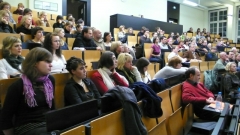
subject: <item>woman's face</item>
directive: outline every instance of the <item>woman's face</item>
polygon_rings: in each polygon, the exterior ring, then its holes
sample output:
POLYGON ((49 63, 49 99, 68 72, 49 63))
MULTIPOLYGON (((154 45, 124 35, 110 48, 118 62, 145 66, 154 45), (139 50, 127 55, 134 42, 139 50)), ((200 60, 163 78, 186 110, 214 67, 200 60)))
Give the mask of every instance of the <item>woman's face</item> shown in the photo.
POLYGON ((22 44, 20 43, 14 43, 10 49, 10 53, 15 56, 17 56, 21 55, 22 49, 22 44))
POLYGON ((5 10, 9 11, 10 9, 10 5, 4 5, 3 10, 5 10))
POLYGON ((78 32, 82 32, 83 28, 83 26, 81 26, 77 28, 78 32))
POLYGON ((117 54, 121 54, 119 53, 124 52, 124 47, 122 45, 118 46, 118 48, 116 50, 117 54))
POLYGON ((236 72, 236 64, 231 64, 230 69, 231 72, 236 72))
POLYGON ((65 33, 64 30, 59 31, 59 34, 58 34, 60 38, 64 38, 65 33))
POLYGON ((158 43, 159 43, 159 38, 156 38, 155 44, 158 43))
POLYGON ((124 67, 130 70, 132 69, 132 59, 129 59, 131 60, 126 61, 124 65, 124 67))
POLYGON ((29 17, 27 19, 26 17, 25 23, 29 25, 32 24, 32 19, 33 18, 29 17))
POLYGON ((38 30, 35 36, 35 38, 40 39, 43 37, 43 31, 42 30, 38 30))
POLYGON ((144 73, 145 72, 148 70, 148 66, 145 66, 143 69, 144 73))
POLYGON ((7 13, 3 16, 3 20, 4 19, 7 21, 9 21, 9 14, 7 13))
POLYGON ((130 29, 129 28, 128 33, 133 33, 133 31, 134 30, 130 29))
POLYGON ((65 27, 67 31, 71 31, 73 26, 72 25, 68 25, 65 27))
POLYGON ((182 66, 182 64, 180 63, 178 63, 175 68, 178 69, 180 69, 182 66))
POLYGON ((86 66, 84 65, 79 64, 77 68, 76 69, 71 71, 74 77, 79 78, 77 79, 82 79, 86 78, 86 66))
POLYGON ((112 59, 114 64, 114 68, 118 67, 117 66, 117 60, 114 54, 112 57, 112 59))
POLYGON ((53 50, 55 50, 59 49, 60 45, 60 40, 59 36, 52 36, 52 46, 53 50))
POLYGON ((45 13, 44 12, 41 16, 41 17, 43 20, 47 18, 47 14, 45 13))
POLYGON ((110 35, 106 36, 106 40, 109 41, 111 41, 111 33, 108 34, 110 35))
POLYGON ((52 64, 50 63, 53 61, 49 61, 45 60, 46 61, 41 61, 37 62, 35 66, 36 66, 36 68, 42 77, 43 76, 48 75, 51 71, 52 64))

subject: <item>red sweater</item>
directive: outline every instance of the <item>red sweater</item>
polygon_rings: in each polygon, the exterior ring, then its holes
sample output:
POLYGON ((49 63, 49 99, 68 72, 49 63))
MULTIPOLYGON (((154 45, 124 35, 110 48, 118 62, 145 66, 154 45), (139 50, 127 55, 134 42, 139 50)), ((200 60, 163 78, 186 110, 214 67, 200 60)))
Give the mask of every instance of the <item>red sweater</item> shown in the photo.
MULTIPOLYGON (((18 19, 18 23, 19 25, 21 21, 23 16, 19 16, 18 19)), ((32 20, 32 25, 35 25, 35 23, 33 19, 32 20)))
MULTIPOLYGON (((91 79, 94 83, 98 89, 99 91, 102 95, 108 91, 108 89, 104 82, 102 77, 100 73, 98 71, 94 73, 91 77, 91 79)), ((116 85, 128 87, 128 84, 124 82, 116 72, 112 75, 112 79, 114 80, 114 84, 116 85)))
POLYGON ((213 93, 206 88, 204 86, 202 83, 199 83, 196 85, 195 86, 190 83, 187 81, 186 80, 183 84, 182 91, 183 91, 182 93, 182 97, 183 103, 206 103, 206 99, 210 98, 208 97, 213 97, 214 99, 214 97, 213 93))

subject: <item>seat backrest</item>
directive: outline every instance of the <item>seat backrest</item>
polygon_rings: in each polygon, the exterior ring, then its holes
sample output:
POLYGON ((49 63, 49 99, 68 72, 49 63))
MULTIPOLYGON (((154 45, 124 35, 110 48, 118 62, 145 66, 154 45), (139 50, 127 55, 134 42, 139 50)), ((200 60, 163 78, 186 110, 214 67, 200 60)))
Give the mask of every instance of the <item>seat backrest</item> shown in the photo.
POLYGON ((26 57, 29 52, 29 49, 22 49, 22 51, 21 56, 26 57))
POLYGON ((163 115, 157 119, 159 120, 157 121, 161 121, 168 118, 173 112, 172 110, 170 98, 170 90, 168 89, 163 91, 162 91, 157 94, 158 96, 162 98, 161 106, 163 113, 163 115))
POLYGON ((200 63, 200 71, 202 72, 208 70, 208 62, 207 61, 203 61, 201 62, 200 63))
POLYGON ((128 38, 128 46, 132 46, 131 47, 136 45, 137 43, 137 36, 136 35, 134 36, 130 36, 126 37, 128 38))
POLYGON ((65 106, 64 103, 64 89, 67 82, 70 78, 71 77, 70 73, 61 73, 57 74, 53 74, 53 76, 55 80, 55 90, 54 97, 55 107, 56 109, 63 108, 65 106))
POLYGON ((30 40, 32 39, 32 35, 28 35, 26 34, 24 35, 23 36, 23 42, 27 42, 25 41, 30 40))
POLYGON ((122 117, 123 110, 121 109, 114 112, 99 118, 92 121, 90 123, 91 129, 90 127, 91 133, 91 135, 110 135, 114 133, 114 135, 125 135, 124 125, 123 116, 122 117))
POLYGON ((182 107, 180 107, 180 108, 176 110, 173 114, 169 116, 167 124, 167 131, 169 135, 183 135, 183 127, 182 116, 181 111, 182 107))
POLYGON ((85 135, 85 127, 86 126, 82 125, 80 126, 79 126, 75 128, 71 129, 60 134, 61 135, 85 135))
POLYGON ((147 59, 148 59, 152 56, 150 56, 152 50, 151 46, 153 45, 150 43, 144 43, 144 53, 146 54, 144 54, 147 59))
POLYGON ((150 63, 148 67, 147 73, 148 72, 150 75, 152 79, 156 73, 155 74, 154 67, 154 63, 150 63))
POLYGON ((0 102, 3 106, 5 98, 8 90, 9 86, 13 85, 11 84, 13 83, 19 79, 20 78, 12 78, 10 79, 6 79, 0 80, 0 102))
POLYGON ((48 27, 40 26, 42 27, 44 32, 52 33, 53 32, 53 28, 52 27, 48 27))
POLYGON ((164 57, 165 63, 168 63, 168 55, 172 52, 164 52, 164 57))
POLYGON ((78 50, 62 50, 62 54, 63 54, 66 60, 67 60, 74 56, 75 57, 82 59, 82 51, 78 50))
POLYGON ((83 58, 85 62, 88 67, 87 66, 87 70, 91 70, 92 63, 90 62, 94 62, 99 61, 99 60, 101 56, 101 51, 95 50, 85 50, 83 53, 83 58))
MULTIPOLYGON (((114 35, 115 36, 117 36, 119 31, 119 28, 115 28, 113 29, 114 35)), ((116 40, 116 39, 115 38, 115 40, 116 40)))
POLYGON ((75 38, 69 38, 68 36, 67 41, 67 42, 69 50, 72 50, 72 47, 75 40, 75 38))
POLYGON ((14 36, 20 39, 21 39, 21 38, 20 34, 6 33, 0 33, 0 48, 2 48, 2 42, 4 38, 5 40, 5 38, 10 36, 14 36))
MULTIPOLYGON (((21 16, 22 15, 12 14, 12 16, 15 22, 18 23, 18 19, 20 15, 21 16)), ((12 7, 11 8, 12 10, 12 7)))
POLYGON ((182 102, 181 98, 181 94, 182 94, 181 90, 182 84, 178 84, 170 88, 171 90, 171 96, 170 96, 173 109, 173 113, 174 112, 181 107, 181 100, 182 102))
POLYGON ((190 67, 195 66, 199 69, 199 62, 190 62, 190 67))
POLYGON ((158 135, 160 133, 163 135, 168 135, 166 127, 166 119, 165 119, 162 121, 157 125, 151 129, 148 133, 148 135, 158 135))
POLYGON ((91 71, 87 71, 87 78, 91 78, 92 75, 96 72, 98 71, 96 70, 89 70, 91 71))
POLYGON ((187 37, 191 38, 193 35, 193 33, 187 33, 187 37))
POLYGON ((187 135, 191 128, 193 123, 194 114, 193 111, 192 104, 188 104, 184 109, 183 117, 183 121, 184 135, 187 135))
MULTIPOLYGON (((142 121, 146 128, 147 128, 147 132, 148 131, 155 127, 157 124, 156 118, 150 118, 146 116, 143 115, 142 117, 142 121)), ((141 109, 143 113, 142 106, 142 101, 139 101, 138 104, 138 105, 141 109)))
POLYGON ((212 70, 214 66, 216 63, 216 61, 208 61, 208 64, 209 68, 207 69, 212 70))

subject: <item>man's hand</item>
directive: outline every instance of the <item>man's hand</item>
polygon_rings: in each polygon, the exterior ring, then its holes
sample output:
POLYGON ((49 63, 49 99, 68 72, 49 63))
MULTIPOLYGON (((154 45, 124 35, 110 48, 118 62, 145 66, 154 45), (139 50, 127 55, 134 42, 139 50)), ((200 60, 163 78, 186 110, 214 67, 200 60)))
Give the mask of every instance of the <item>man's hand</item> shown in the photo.
POLYGON ((206 99, 206 103, 212 104, 210 103, 215 103, 214 99, 212 97, 208 97, 210 98, 206 99))
POLYGON ((96 47, 97 50, 102 50, 102 48, 100 47, 96 47))

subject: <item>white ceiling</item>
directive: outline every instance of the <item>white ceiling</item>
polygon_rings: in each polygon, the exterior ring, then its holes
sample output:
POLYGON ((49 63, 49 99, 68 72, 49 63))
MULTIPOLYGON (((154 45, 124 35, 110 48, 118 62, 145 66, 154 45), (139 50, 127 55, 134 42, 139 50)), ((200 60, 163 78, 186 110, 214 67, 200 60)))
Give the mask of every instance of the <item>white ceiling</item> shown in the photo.
MULTIPOLYGON (((197 7, 202 8, 204 8, 205 9, 217 7, 222 6, 226 6, 227 4, 230 5, 239 4, 240 2, 239 0, 189 0, 187 1, 191 1, 200 5, 197 7)), ((178 3, 183 4, 183 0, 167 0, 170 1, 178 3)))

